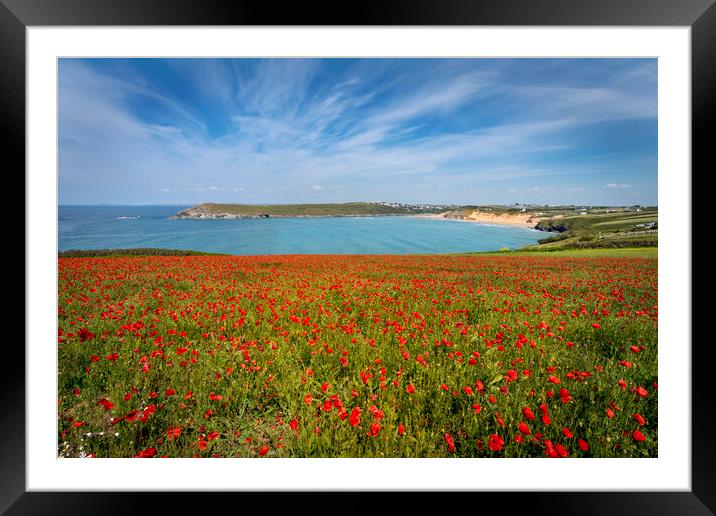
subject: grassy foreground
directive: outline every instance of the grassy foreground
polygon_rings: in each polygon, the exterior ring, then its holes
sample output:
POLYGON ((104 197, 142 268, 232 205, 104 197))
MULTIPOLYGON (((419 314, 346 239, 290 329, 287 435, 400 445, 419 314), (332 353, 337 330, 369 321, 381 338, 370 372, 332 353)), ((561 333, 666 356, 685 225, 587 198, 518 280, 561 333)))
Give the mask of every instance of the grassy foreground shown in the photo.
POLYGON ((141 256, 207 256, 218 255, 215 253, 187 250, 181 250, 158 248, 116 248, 114 249, 100 249, 96 250, 80 249, 75 249, 58 252, 58 258, 95 257, 141 256))
POLYGON ((59 259, 58 366, 58 455, 69 457, 657 457, 657 260, 652 257, 497 255, 484 256, 138 256, 59 259))

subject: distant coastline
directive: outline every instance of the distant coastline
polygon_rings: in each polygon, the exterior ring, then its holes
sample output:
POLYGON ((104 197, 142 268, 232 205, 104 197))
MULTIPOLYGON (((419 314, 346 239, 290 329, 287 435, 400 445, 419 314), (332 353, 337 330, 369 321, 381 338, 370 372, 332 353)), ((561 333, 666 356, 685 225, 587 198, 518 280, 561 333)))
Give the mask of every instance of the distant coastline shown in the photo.
POLYGON ((352 202, 348 203, 261 205, 203 203, 177 212, 171 219, 245 219, 278 218, 333 217, 389 216, 396 215, 435 214, 448 208, 443 205, 413 204, 388 203, 384 202, 352 202))
POLYGON ((273 205, 250 205, 205 203, 179 211, 171 218, 175 220, 186 219, 200 220, 207 219, 220 219, 227 220, 273 218, 313 218, 346 217, 407 216, 439 220, 457 220, 487 224, 514 226, 538 230, 537 224, 545 217, 538 213, 496 208, 479 209, 471 207, 419 204, 372 203, 317 204, 273 205))

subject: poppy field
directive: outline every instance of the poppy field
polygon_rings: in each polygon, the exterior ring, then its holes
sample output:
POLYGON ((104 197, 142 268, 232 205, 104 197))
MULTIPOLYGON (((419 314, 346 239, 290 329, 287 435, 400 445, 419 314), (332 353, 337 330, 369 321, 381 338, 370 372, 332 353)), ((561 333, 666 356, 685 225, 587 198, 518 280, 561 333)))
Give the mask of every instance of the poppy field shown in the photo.
POLYGON ((658 320, 657 258, 638 256, 492 255, 364 256, 125 256, 58 259, 58 457, 586 457, 657 457, 658 436, 657 324, 658 320))

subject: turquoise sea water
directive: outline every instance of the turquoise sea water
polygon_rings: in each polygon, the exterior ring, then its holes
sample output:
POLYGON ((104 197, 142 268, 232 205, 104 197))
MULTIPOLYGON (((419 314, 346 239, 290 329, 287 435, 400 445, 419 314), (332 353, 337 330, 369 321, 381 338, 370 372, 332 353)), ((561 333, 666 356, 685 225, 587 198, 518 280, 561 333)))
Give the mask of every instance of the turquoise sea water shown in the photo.
POLYGON ((414 254, 447 253, 497 250, 504 247, 512 249, 534 243, 546 235, 539 231, 508 226, 486 225, 460 221, 434 220, 398 216, 378 217, 365 217, 210 220, 169 220, 172 215, 189 206, 59 206, 58 250, 152 247, 214 252, 243 255, 298 254, 414 254))

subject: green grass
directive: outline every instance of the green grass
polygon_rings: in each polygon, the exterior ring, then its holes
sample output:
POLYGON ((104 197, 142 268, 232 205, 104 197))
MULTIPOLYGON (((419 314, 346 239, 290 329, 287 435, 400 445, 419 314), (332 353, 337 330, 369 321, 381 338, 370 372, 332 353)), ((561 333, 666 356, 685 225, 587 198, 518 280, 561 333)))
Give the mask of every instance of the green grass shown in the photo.
POLYGON ((635 225, 641 223, 658 222, 658 213, 631 217, 620 217, 613 220, 609 220, 600 222, 593 224, 594 227, 611 226, 628 226, 635 225))
POLYGON ((85 249, 75 249, 58 252, 58 257, 63 258, 109 257, 128 256, 204 256, 219 255, 219 253, 211 253, 198 251, 157 248, 129 248, 125 249, 99 249, 95 250, 85 249))
POLYGON ((658 223, 658 208, 646 208, 639 212, 631 211, 612 211, 608 213, 604 210, 584 215, 572 215, 559 218, 544 219, 537 224, 537 228, 547 231, 545 238, 541 239, 538 244, 522 248, 526 250, 541 249, 586 248, 654 247, 658 245, 658 238, 657 233, 636 235, 631 232, 650 229, 637 227, 637 225, 652 222, 658 223))
MULTIPOLYGON (((516 250, 509 253, 510 256, 539 256, 562 257, 604 257, 619 258, 623 257, 646 258, 658 258, 658 247, 645 247, 643 248, 589 248, 585 249, 557 248, 553 250, 542 249, 528 250, 516 250)), ((488 255, 503 255, 503 253, 478 253, 488 255)))

